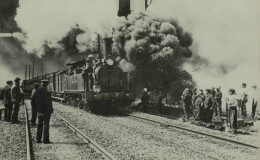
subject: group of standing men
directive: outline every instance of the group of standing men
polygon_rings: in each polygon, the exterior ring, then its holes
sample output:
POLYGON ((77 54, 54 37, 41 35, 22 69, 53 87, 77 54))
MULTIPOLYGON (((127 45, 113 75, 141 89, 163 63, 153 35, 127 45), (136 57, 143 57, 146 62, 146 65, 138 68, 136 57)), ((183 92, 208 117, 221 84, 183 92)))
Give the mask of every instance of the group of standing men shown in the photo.
POLYGON ((15 83, 15 85, 12 89, 13 83, 11 80, 7 81, 6 87, 5 85, 1 91, 1 99, 3 99, 4 107, 5 105, 4 116, 4 121, 11 122, 12 124, 17 123, 19 123, 18 118, 18 116, 20 105, 24 103, 24 100, 23 91, 20 86, 20 81, 21 79, 17 77, 14 81, 15 83))
MULTIPOLYGON (((220 86, 219 88, 206 89, 204 94, 203 90, 199 90, 197 94, 197 88, 192 91, 187 88, 183 91, 182 100, 184 116, 184 121, 187 121, 191 112, 196 120, 200 120, 209 123, 212 121, 213 116, 222 116, 222 93, 220 90, 220 86)), ((229 96, 227 96, 226 100, 228 115, 232 117, 230 118, 231 122, 231 128, 237 128, 237 118, 239 115, 242 119, 248 116, 247 107, 247 103, 249 100, 249 94, 246 88, 246 83, 242 83, 241 88, 238 93, 233 89, 228 90, 229 96)), ((252 107, 251 118, 255 118, 257 103, 259 96, 257 91, 256 86, 252 86, 252 90, 251 97, 250 101, 252 101, 252 107)))
MULTIPOLYGON (((48 80, 41 80, 42 84, 41 85, 36 83, 34 85, 34 90, 32 91, 31 100, 32 112, 31 123, 32 125, 36 125, 36 119, 38 118, 36 141, 38 143, 42 143, 42 136, 43 138, 43 143, 47 144, 50 143, 49 138, 49 125, 51 114, 53 113, 53 109, 51 97, 51 93, 47 91, 47 87, 49 83, 48 80)), ((14 82, 10 80, 6 81, 7 85, 2 88, 0 93, 1 97, 3 100, 5 108, 4 113, 4 121, 11 122, 12 124, 15 123, 19 123, 18 119, 18 115, 20 106, 24 104, 24 96, 23 91, 20 85, 20 81, 21 79, 17 77, 14 81, 16 86, 12 88, 13 83, 14 82)))
POLYGON ((182 104, 183 108, 184 116, 183 120, 186 121, 189 119, 189 114, 191 114, 192 113, 195 119, 204 121, 208 123, 212 121, 212 119, 213 115, 217 116, 221 116, 222 112, 221 108, 222 102, 222 92, 220 91, 220 87, 215 90, 215 88, 209 89, 205 89, 205 95, 203 90, 201 90, 197 91, 197 89, 193 89, 193 91, 192 91, 187 88, 185 89, 181 98, 182 98, 182 104))

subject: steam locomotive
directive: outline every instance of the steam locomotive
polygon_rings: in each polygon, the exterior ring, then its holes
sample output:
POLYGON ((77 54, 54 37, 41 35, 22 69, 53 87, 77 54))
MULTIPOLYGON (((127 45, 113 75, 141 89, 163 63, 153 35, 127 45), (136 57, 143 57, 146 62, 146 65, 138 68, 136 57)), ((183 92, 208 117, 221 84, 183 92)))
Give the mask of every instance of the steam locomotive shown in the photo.
MULTIPOLYGON (((85 59, 67 64, 68 69, 55 72, 33 78, 29 80, 24 80, 22 85, 24 90, 25 94, 29 95, 33 89, 34 83, 40 83, 42 79, 48 79, 49 81, 48 90, 52 92, 53 99, 59 100, 64 103, 70 105, 79 107, 87 110, 96 111, 103 111, 116 110, 131 103, 134 99, 134 96, 130 93, 131 83, 131 74, 123 71, 114 61, 105 54, 103 60, 99 59, 93 55, 90 55, 85 59)), ((109 41, 105 39, 104 41, 105 47, 105 53, 110 52, 111 46, 109 49, 109 41)))

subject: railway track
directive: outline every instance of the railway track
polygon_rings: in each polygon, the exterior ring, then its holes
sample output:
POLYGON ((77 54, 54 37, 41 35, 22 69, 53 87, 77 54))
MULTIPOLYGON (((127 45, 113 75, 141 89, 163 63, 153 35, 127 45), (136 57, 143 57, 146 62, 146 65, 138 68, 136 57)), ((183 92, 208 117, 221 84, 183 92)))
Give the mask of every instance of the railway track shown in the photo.
POLYGON ((30 132, 30 127, 28 117, 28 110, 26 104, 24 104, 25 114, 25 118, 26 124, 25 122, 26 126, 26 142, 27 154, 26 158, 27 156, 27 160, 33 160, 34 158, 33 156, 32 143, 30 132))
MULTIPOLYGON (((133 115, 128 114, 124 114, 127 116, 147 121, 154 123, 161 124, 159 125, 170 127, 181 130, 188 132, 194 133, 205 136, 209 137, 222 141, 230 143, 240 145, 238 146, 243 146, 255 149, 259 149, 259 147, 258 146, 243 142, 239 141, 229 138, 227 138, 219 136, 204 132, 180 126, 171 124, 167 124, 154 120, 153 120, 146 118, 133 115)), ((173 119, 178 119, 177 117, 173 117, 160 114, 150 114, 152 115, 166 118, 173 119)))
MULTIPOLYGON (((54 113, 53 115, 63 122, 64 123, 65 123, 68 128, 73 131, 74 135, 75 134, 85 142, 85 143, 89 145, 87 146, 93 148, 96 152, 101 154, 104 159, 111 160, 116 160, 116 158, 105 150, 104 148, 99 145, 89 137, 86 135, 72 124, 67 120, 63 117, 57 113, 54 113)), ((27 155, 27 160, 32 160, 36 159, 34 154, 33 143, 31 138, 30 127, 28 117, 28 110, 26 104, 24 106, 25 111, 26 129, 26 137, 27 155)))
POLYGON ((243 146, 255 149, 259 149, 259 147, 254 145, 243 142, 242 142, 228 138, 222 137, 215 135, 204 132, 199 131, 184 127, 171 124, 168 124, 146 118, 138 116, 133 115, 129 115, 129 113, 127 116, 137 119, 146 121, 158 124, 163 126, 170 127, 181 130, 188 132, 190 132, 198 134, 212 138, 222 141, 243 146))
POLYGON ((116 160, 116 158, 105 150, 105 149, 94 141, 89 137, 86 135, 71 123, 59 114, 58 113, 54 113, 54 114, 57 118, 61 120, 76 134, 81 138, 83 139, 83 141, 87 143, 92 148, 99 153, 101 153, 104 158, 108 160, 116 160))

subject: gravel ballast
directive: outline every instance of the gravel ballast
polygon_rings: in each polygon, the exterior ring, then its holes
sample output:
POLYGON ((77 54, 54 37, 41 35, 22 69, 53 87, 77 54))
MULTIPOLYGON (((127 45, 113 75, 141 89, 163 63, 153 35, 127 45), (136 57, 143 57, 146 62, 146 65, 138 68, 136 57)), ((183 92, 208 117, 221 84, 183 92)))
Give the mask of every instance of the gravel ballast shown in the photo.
MULTIPOLYGON (((33 147, 34 157, 37 160, 85 160, 104 159, 101 154, 98 153, 87 144, 75 134, 64 124, 62 120, 60 120, 53 115, 51 116, 50 125, 50 138, 51 144, 37 143, 36 142, 36 126, 31 126, 32 143, 33 147)), ((29 117, 30 117, 31 109, 30 111, 30 106, 28 106, 29 117)))
POLYGON ((70 106, 66 106, 55 102, 55 111, 61 114, 71 122, 96 141, 101 145, 109 152, 119 159, 232 159, 236 158, 243 159, 255 159, 255 151, 240 147, 209 139, 204 136, 199 136, 178 131, 173 131, 172 129, 146 122, 127 117, 105 117, 93 114, 90 114, 82 110, 70 106))
MULTIPOLYGON (((183 123, 181 119, 175 120, 163 117, 153 115, 140 112, 137 112, 130 114, 136 116, 140 116, 144 118, 155 120, 161 122, 161 123, 170 124, 176 125, 184 127, 198 131, 203 131, 203 132, 211 134, 216 135, 223 137, 228 138, 239 141, 243 142, 257 146, 259 146, 260 142, 259 140, 260 138, 258 132, 254 133, 256 134, 247 135, 239 134, 235 134, 227 132, 222 132, 218 130, 214 130, 210 129, 200 126, 195 125, 188 122, 184 123, 183 123)), ((258 129, 260 129, 259 127, 258 129)))
POLYGON ((20 122, 19 124, 11 124, 10 122, 6 122, 2 120, 0 120, 0 159, 3 160, 25 160, 26 158, 26 142, 25 117, 23 105, 22 107, 21 105, 19 113, 18 118, 20 122))

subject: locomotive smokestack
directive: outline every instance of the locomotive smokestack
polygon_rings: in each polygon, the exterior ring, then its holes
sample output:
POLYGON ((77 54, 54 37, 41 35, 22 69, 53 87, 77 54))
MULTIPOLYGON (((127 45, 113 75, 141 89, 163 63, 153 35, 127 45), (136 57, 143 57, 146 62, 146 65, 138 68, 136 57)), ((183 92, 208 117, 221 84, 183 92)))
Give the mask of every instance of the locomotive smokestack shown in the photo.
POLYGON ((111 57, 112 49, 112 38, 106 38, 102 39, 104 40, 104 57, 105 61, 110 55, 111 57))

